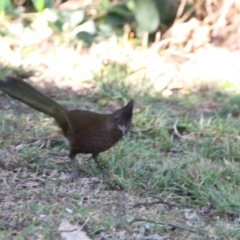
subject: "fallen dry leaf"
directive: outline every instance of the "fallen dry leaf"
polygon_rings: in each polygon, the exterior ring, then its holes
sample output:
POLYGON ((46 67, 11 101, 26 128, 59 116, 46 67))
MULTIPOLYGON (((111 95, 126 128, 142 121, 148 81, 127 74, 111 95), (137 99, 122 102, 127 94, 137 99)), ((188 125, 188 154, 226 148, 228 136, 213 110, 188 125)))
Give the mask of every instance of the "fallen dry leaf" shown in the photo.
POLYGON ((71 224, 67 221, 62 221, 62 222, 59 226, 58 230, 60 233, 62 239, 67 240, 91 240, 86 234, 85 232, 81 231, 81 227, 77 225, 73 225, 71 224))

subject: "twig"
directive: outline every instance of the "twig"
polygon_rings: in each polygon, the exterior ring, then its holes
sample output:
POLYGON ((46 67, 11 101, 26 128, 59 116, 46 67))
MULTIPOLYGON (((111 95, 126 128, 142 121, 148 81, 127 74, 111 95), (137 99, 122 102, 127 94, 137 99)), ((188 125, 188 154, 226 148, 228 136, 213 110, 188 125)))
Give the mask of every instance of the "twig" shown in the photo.
POLYGON ((74 228, 70 230, 59 230, 59 232, 68 232, 66 233, 70 232, 68 233, 73 232, 80 230, 79 229, 79 227, 75 228, 74 228))
POLYGON ((171 207, 180 207, 177 205, 171 204, 162 200, 157 200, 159 201, 148 202, 138 203, 132 206, 135 207, 144 206, 148 206, 156 204, 163 204, 167 205, 171 207))
POLYGON ((212 36, 215 37, 216 37, 220 28, 227 25, 227 20, 226 18, 228 13, 229 13, 231 6, 235 1, 233 0, 224 0, 220 11, 220 15, 213 27, 212 36))
POLYGON ((49 152, 48 155, 53 156, 61 157, 65 157, 68 155, 65 153, 61 153, 53 152, 49 152))
POLYGON ((197 9, 199 9, 199 7, 206 1, 204 0, 200 0, 198 1, 194 4, 193 5, 190 9, 186 11, 186 12, 181 18, 181 22, 183 22, 187 20, 193 12, 197 9))
POLYGON ((177 128, 177 125, 179 121, 179 119, 177 118, 173 126, 174 133, 177 137, 182 138, 183 137, 179 132, 177 128))
POLYGON ((187 2, 186 0, 182 0, 179 6, 176 16, 175 21, 180 18, 183 12, 187 2))
POLYGON ((10 188, 10 187, 8 183, 6 178, 3 178, 4 185, 5 184, 8 188, 9 190, 10 188))
POLYGON ((200 231, 198 231, 194 230, 179 226, 174 224, 161 222, 148 219, 135 219, 130 222, 130 224, 131 224, 135 222, 146 222, 153 223, 165 226, 167 226, 174 229, 179 229, 185 231, 186 231, 197 234, 203 236, 207 235, 204 232, 200 231))
POLYGON ((152 128, 146 128, 148 129, 136 130, 130 130, 131 133, 145 133, 150 132, 155 130, 152 128))
POLYGON ((59 139, 54 139, 51 137, 48 137, 44 138, 34 138, 25 140, 26 145, 27 144, 41 140, 39 141, 45 141, 49 140, 59 143, 63 142, 63 140, 59 139))

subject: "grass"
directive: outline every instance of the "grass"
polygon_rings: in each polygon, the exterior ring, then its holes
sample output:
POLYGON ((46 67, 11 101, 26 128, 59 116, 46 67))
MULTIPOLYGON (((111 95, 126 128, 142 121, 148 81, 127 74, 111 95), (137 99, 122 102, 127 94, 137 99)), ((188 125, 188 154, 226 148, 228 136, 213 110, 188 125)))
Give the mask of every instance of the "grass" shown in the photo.
POLYGON ((104 78, 96 77, 98 84, 94 93, 81 96, 70 90, 54 90, 54 98, 67 105, 99 111, 110 111, 120 105, 120 99, 126 101, 133 96, 137 104, 134 110, 134 124, 131 132, 113 148, 101 155, 101 161, 107 168, 103 177, 93 161, 86 161, 85 155, 79 155, 77 160, 81 177, 75 182, 69 181, 70 165, 67 155, 69 148, 65 139, 59 135, 50 135, 58 129, 48 117, 35 111, 3 94, 0 95, 1 102, 0 143, 1 161, 5 168, 0 171, 0 216, 0 239, 57 239, 59 235, 58 227, 63 220, 83 226, 89 237, 97 240, 103 234, 122 239, 161 239, 203 239, 210 238, 219 239, 224 236, 233 239, 239 239, 240 179, 240 147, 239 130, 240 122, 238 118, 239 96, 230 94, 220 89, 209 89, 205 92, 193 92, 186 95, 177 94, 170 98, 164 98, 159 94, 147 91, 143 84, 136 84, 123 81, 126 70, 113 65, 104 78), (173 125, 179 119, 178 130, 182 137, 176 137, 173 125))

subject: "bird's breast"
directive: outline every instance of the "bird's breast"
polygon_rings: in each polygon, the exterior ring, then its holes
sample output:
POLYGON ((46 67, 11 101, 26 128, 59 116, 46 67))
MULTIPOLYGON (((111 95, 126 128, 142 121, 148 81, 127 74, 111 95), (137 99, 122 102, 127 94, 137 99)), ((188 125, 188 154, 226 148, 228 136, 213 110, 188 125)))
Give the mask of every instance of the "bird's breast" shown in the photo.
POLYGON ((110 148, 121 139, 123 135, 121 131, 113 129, 99 129, 94 128, 90 129, 84 129, 78 132, 73 132, 69 131, 67 135, 71 148, 75 150, 76 152, 81 153, 99 153, 107 150, 110 148))

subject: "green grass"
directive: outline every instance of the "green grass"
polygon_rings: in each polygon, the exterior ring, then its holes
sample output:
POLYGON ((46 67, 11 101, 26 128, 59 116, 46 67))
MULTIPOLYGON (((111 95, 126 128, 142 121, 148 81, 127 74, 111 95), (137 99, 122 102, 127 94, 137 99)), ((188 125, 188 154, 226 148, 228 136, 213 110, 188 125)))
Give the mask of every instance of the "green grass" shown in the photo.
POLYGON ((4 95, 1 95, 0 146, 1 160, 7 168, 0 171, 0 239, 56 239, 58 226, 63 220, 67 220, 73 224, 84 225, 84 229, 92 239, 97 239, 101 231, 115 237, 122 235, 126 240, 135 234, 143 237, 157 235, 174 239, 203 239, 224 236, 233 239, 240 239, 239 223, 240 205, 240 141, 239 136, 240 122, 238 118, 239 96, 216 89, 209 89, 204 93, 193 92, 188 95, 178 95, 165 99, 160 94, 149 91, 148 84, 124 81, 124 76, 129 74, 128 70, 113 65, 104 76, 96 76, 96 93, 79 97, 73 92, 68 90, 55 91, 55 98, 63 102, 72 100, 72 107, 85 107, 101 112, 113 107, 105 104, 109 102, 117 106, 133 97, 136 103, 132 131, 114 147, 101 155, 101 162, 107 167, 103 177, 93 161, 85 161, 84 155, 79 155, 77 161, 81 177, 75 182, 70 182, 70 164, 67 156, 69 148, 65 139, 59 136, 50 137, 51 132, 58 130, 51 119, 4 95), (200 218, 195 222, 184 217, 189 208, 200 218), (174 137, 173 124, 179 119, 178 129, 183 138, 174 137))

